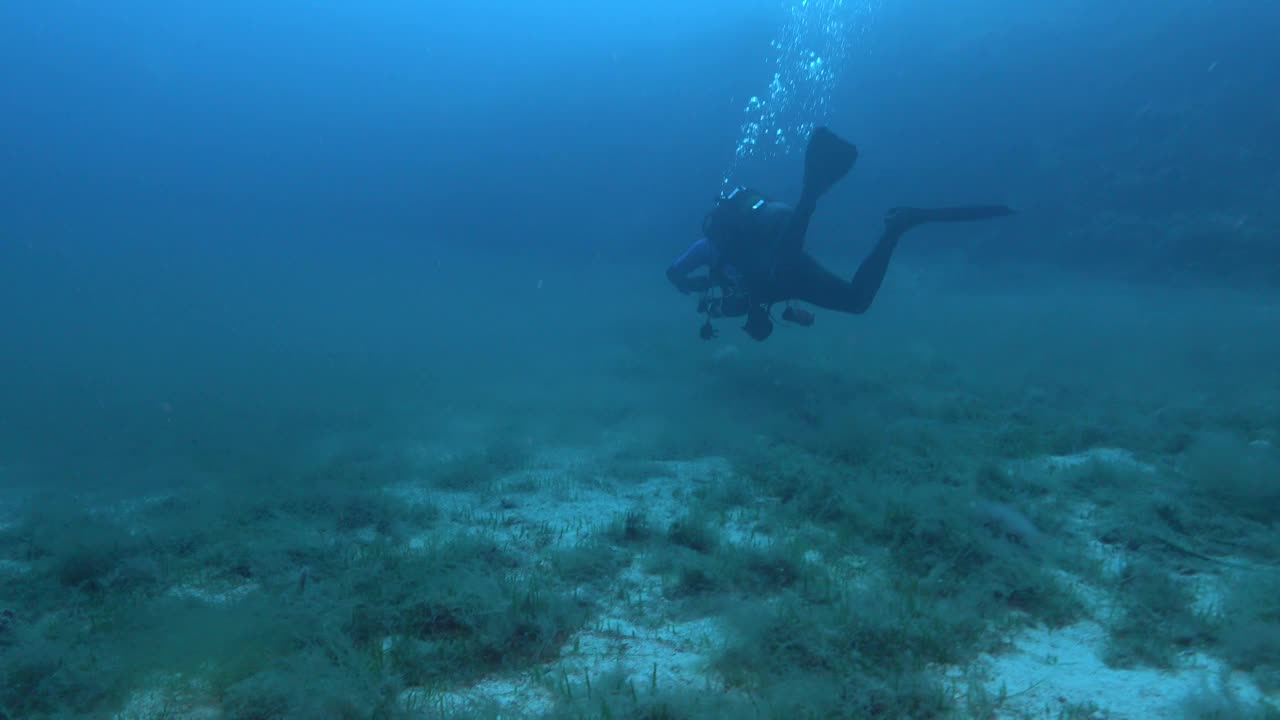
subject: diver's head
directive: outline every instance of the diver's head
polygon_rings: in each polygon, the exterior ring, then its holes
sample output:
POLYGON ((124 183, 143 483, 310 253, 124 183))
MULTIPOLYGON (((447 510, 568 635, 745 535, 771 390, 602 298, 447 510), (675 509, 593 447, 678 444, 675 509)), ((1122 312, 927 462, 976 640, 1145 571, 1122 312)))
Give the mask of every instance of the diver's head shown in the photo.
POLYGON ((704 235, 713 242, 720 244, 751 228, 757 215, 769 202, 759 191, 744 187, 737 187, 718 198, 715 205, 704 219, 702 229, 704 235))

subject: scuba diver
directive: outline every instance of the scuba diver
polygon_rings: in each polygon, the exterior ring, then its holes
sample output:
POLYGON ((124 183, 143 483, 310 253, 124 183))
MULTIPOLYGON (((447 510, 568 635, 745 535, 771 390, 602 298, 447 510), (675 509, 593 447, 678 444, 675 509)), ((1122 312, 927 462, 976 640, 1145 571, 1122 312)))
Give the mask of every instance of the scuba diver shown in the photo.
POLYGON ((858 157, 857 148, 824 127, 814 129, 806 149, 802 194, 794 207, 769 199, 754 189, 739 187, 720 197, 703 221, 703 236, 666 270, 668 280, 682 293, 701 292, 697 310, 706 316, 699 335, 706 341, 719 334, 711 323, 713 318, 746 316, 742 328, 751 338, 762 342, 773 333, 772 305, 787 302, 781 318, 801 326, 813 325, 814 315, 789 303, 799 300, 821 308, 855 314, 866 313, 878 292, 899 239, 909 230, 924 223, 984 220, 1013 214, 1010 208, 1000 205, 982 205, 932 209, 907 207, 893 208, 885 215, 883 235, 849 281, 837 277, 804 251, 805 234, 819 199, 851 170, 858 157), (691 273, 706 265, 709 274, 695 276, 691 273))

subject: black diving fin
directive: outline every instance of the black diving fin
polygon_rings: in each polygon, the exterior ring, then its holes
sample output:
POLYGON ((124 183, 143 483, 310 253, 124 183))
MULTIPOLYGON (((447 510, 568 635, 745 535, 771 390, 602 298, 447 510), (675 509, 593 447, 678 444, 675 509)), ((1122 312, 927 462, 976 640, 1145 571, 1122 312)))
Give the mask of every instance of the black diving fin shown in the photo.
POLYGON ((1014 214, 1014 210, 1005 205, 975 205, 939 208, 897 207, 889 210, 885 217, 886 228, 900 234, 911 228, 927 223, 968 222, 998 218, 1014 214))
POLYGON ((856 146, 836 136, 828 127, 817 127, 811 134, 805 153, 804 178, 802 192, 789 221, 781 233, 778 257, 787 257, 793 255, 802 249, 809 222, 816 208, 818 199, 849 173, 858 158, 858 152, 856 146))
POLYGON ((855 145, 840 138, 826 127, 818 127, 812 133, 806 150, 803 188, 801 196, 801 205, 807 201, 814 202, 828 191, 838 182, 845 177, 855 164, 858 157, 858 151, 855 145))
POLYGON ((778 258, 787 258, 804 248, 804 234, 809 232, 809 220, 818 208, 818 200, 847 175, 858 159, 858 146, 841 139, 827 127, 817 127, 809 136, 809 143, 804 152, 804 188, 800 192, 800 200, 782 232, 778 246, 778 258))

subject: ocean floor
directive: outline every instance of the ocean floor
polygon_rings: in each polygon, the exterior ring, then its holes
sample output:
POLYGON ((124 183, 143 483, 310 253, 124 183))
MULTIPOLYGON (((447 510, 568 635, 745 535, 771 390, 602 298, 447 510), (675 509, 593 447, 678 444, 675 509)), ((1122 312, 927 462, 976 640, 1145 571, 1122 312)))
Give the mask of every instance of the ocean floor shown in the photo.
POLYGON ((110 492, 89 482, 62 492, 28 492, 0 506, 0 720, 86 717, 124 720, 514 718, 817 718, 943 720, 1276 720, 1280 711, 1280 420, 1274 388, 1273 314, 1267 308, 1224 310, 1192 299, 1106 297, 1066 294, 1037 299, 969 297, 958 310, 929 300, 864 319, 853 331, 786 335, 770 346, 686 345, 688 338, 608 336, 612 316, 519 359, 479 352, 435 365, 387 380, 381 406, 352 384, 339 399, 316 395, 315 377, 281 400, 274 416, 242 390, 200 415, 165 403, 161 426, 137 420, 137 448, 164 438, 181 458, 169 482, 110 492), (605 348, 584 358, 559 346, 605 348), (290 404, 317 397, 331 404, 299 409, 290 404))
MULTIPOLYGON (((593 609, 590 619, 562 638, 554 657, 516 669, 487 672, 468 681, 401 689, 399 701, 409 717, 554 717, 570 706, 589 712, 590 681, 609 682, 636 695, 738 697, 750 707, 750 688, 732 686, 717 669, 716 657, 727 646, 729 630, 716 613, 690 613, 672 594, 663 570, 646 564, 645 556, 656 551, 641 546, 623 558, 606 582, 590 581, 569 591, 586 596, 593 609)), ((1127 720, 1181 717, 1189 697, 1227 697, 1239 708, 1275 703, 1278 695, 1261 690, 1253 678, 1205 650, 1180 647, 1168 667, 1116 667, 1108 663, 1108 625, 1114 618, 1114 601, 1105 576, 1083 577, 1063 570, 1063 578, 1087 600, 1082 614, 1068 624, 1052 628, 1039 623, 999 631, 995 644, 959 665, 930 666, 954 702, 955 716, 990 719, 1059 718, 1127 720)), ((437 506, 444 525, 433 526, 431 534, 473 533, 536 563, 551 563, 554 554, 588 544, 620 519, 642 507, 648 527, 669 528, 687 514, 694 499, 715 492, 736 473, 731 463, 721 458, 621 465, 576 450, 538 454, 527 469, 504 475, 481 490, 441 490, 425 480, 408 480, 388 490, 396 503, 437 506)), ((138 687, 113 716, 119 720, 153 718, 274 717, 224 712, 189 676, 156 674, 156 687, 138 687)), ((760 498, 717 515, 713 524, 725 544, 761 548, 805 536, 805 530, 766 522, 772 498, 760 498)), ((1106 449, 1023 462, 1009 468, 1010 474, 1068 472, 1080 468, 1119 468, 1155 478, 1158 472, 1123 450, 1106 449)), ((860 583, 882 559, 847 555, 831 563, 829 546, 801 552, 802 561, 840 582, 860 583)), ((1123 566, 1121 552, 1098 540, 1102 528, 1090 524, 1091 509, 1077 503, 1074 516, 1059 531, 1082 537, 1112 572, 1123 566)), ((232 589, 218 584, 174 586, 169 592, 213 605, 235 604, 246 594, 263 591, 250 582, 232 589)), ((1 569, 9 577, 25 573, 21 560, 7 559, 1 569)), ((1227 573, 1208 572, 1197 578, 1199 585, 1227 582, 1227 573)), ((421 548, 434 540, 425 536, 404 538, 406 548, 421 548)), ((1032 522, 1019 512, 1013 522, 1032 522)))

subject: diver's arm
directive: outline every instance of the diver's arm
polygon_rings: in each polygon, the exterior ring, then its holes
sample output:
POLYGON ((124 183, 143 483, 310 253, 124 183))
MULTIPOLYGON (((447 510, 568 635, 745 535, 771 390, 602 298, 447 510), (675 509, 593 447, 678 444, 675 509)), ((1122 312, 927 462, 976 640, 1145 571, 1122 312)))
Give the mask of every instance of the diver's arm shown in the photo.
POLYGON ((699 275, 701 276, 684 277, 676 286, 681 292, 686 294, 692 292, 704 292, 709 289, 715 284, 709 275, 699 275))
POLYGON ((683 293, 700 292, 710 288, 712 284, 710 276, 690 277, 690 273, 704 266, 711 265, 715 259, 715 247, 704 237, 695 243, 667 269, 666 274, 668 279, 676 289, 683 293))

